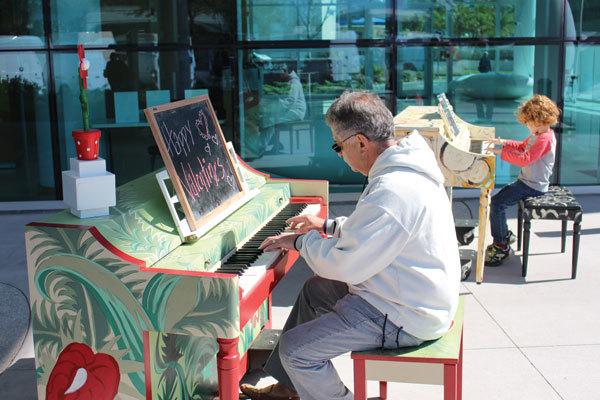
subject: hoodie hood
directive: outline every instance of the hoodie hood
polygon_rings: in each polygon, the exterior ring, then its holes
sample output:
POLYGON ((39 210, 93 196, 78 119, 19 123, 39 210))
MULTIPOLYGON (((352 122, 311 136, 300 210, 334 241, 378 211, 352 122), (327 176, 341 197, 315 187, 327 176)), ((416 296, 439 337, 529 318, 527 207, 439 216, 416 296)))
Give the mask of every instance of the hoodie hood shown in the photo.
POLYGON ((416 131, 416 130, 411 133, 400 140, 397 145, 387 148, 377 159, 371 168, 368 177, 370 181, 386 172, 390 169, 409 168, 417 172, 427 176, 442 185, 445 179, 438 165, 435 155, 423 137, 416 131))

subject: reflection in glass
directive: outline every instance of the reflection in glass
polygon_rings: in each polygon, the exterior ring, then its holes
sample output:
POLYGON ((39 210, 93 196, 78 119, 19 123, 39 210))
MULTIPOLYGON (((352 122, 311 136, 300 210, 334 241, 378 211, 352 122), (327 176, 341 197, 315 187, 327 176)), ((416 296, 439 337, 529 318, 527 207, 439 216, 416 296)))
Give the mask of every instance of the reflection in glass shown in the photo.
POLYGON ((386 23, 391 15, 391 0, 376 0, 367 2, 360 0, 299 0, 295 1, 285 0, 276 1, 270 0, 240 0, 237 7, 241 9, 238 31, 240 40, 336 40, 353 41, 357 39, 377 39, 384 38, 390 33, 386 23))
POLYGON ((0 1, 0 49, 23 49, 40 48, 45 47, 42 0, 30 0, 28 1, 0 1))
POLYGON ((230 2, 211 0, 193 0, 173 2, 153 0, 113 1, 83 0, 51 0, 52 14, 53 43, 63 45, 82 43, 86 45, 103 46, 118 44, 153 45, 175 43, 185 44, 194 43, 222 43, 233 39, 231 21, 235 11, 231 9, 230 2))
POLYGON ((566 50, 565 69, 565 82, 563 127, 561 155, 561 183, 573 185, 584 184, 600 184, 600 65, 597 61, 600 57, 600 45, 568 45, 566 50))
POLYGON ((240 53, 240 131, 241 155, 255 168, 281 176, 328 179, 333 183, 363 183, 361 176, 351 172, 331 148, 331 133, 324 121, 324 116, 330 104, 345 90, 370 90, 376 92, 389 103, 391 94, 389 90, 389 50, 382 48, 360 48, 353 46, 335 46, 328 49, 266 49, 252 50, 240 53))
POLYGON ((0 154, 0 179, 3 189, 0 193, 0 201, 11 201, 55 199, 54 180, 54 171, 47 86, 47 58, 43 53, 29 52, 12 52, 3 54, 0 59, 0 68, 2 72, 0 79, 0 125, 1 139, 0 154))
POLYGON ((596 0, 568 0, 565 9, 565 33, 566 37, 571 38, 579 37, 584 40, 590 37, 600 37, 600 3, 596 0))
MULTIPOLYGON (((551 61, 557 58, 558 46, 508 46, 469 47, 403 47, 398 49, 398 59, 397 112, 410 105, 436 105, 435 95, 446 92, 457 115, 464 120, 475 125, 494 126, 498 137, 523 140, 528 134, 527 128, 518 123, 515 117, 515 113, 520 103, 532 96, 534 92, 547 95, 552 98, 556 95, 558 66, 551 61)), ((497 164, 496 182, 501 185, 512 181, 518 173, 518 168, 500 161, 497 164)))
MULTIPOLYGON (((164 51, 160 52, 138 51, 88 50, 85 54, 91 65, 88 74, 88 96, 91 126, 102 130, 100 156, 107 159, 109 169, 116 174, 118 185, 162 167, 161 159, 143 112, 144 108, 208 93, 227 140, 232 139, 231 71, 228 52, 221 50, 195 50, 187 51, 164 51)), ((56 87, 59 116, 59 132, 62 169, 68 169, 68 159, 76 154, 70 132, 81 127, 81 120, 78 95, 77 55, 73 53, 56 53, 54 57, 56 87)))
POLYGON ((423 0, 398 0, 397 4, 398 26, 399 37, 404 39, 423 38, 449 38, 531 37, 559 36, 560 32, 560 25, 563 1, 559 0, 513 0, 477 1, 461 0, 455 1, 423 0))

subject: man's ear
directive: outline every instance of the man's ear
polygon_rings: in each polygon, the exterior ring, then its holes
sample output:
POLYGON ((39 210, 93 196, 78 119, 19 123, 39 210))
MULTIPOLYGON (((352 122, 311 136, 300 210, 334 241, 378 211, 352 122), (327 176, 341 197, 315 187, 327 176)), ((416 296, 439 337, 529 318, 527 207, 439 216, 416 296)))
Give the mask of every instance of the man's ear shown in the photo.
POLYGON ((366 136, 361 133, 360 133, 355 137, 357 138, 359 143, 360 143, 360 147, 365 147, 365 145, 369 140, 366 136))
POLYGON ((357 135, 357 138, 359 142, 361 148, 363 148, 366 146, 369 141, 367 137, 363 134, 361 133, 357 135))

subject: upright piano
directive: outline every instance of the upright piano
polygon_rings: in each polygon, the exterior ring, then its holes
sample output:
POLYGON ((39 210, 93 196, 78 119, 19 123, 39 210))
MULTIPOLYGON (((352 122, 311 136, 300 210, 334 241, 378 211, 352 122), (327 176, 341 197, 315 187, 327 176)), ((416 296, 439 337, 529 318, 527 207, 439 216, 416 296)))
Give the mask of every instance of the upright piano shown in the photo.
POLYGON ((396 135, 402 137, 416 129, 425 138, 435 154, 440 168, 445 178, 445 185, 449 187, 480 188, 479 207, 479 225, 476 267, 476 282, 480 284, 483 280, 485 250, 485 242, 487 223, 489 216, 489 208, 490 196, 494 186, 495 172, 495 154, 486 150, 488 142, 495 137, 495 127, 482 127, 465 122, 454 113, 453 108, 443 93, 438 98, 439 106, 410 106, 394 117, 396 135))
POLYGON ((117 188, 117 204, 106 217, 79 219, 65 211, 28 225, 25 232, 38 394, 40 399, 74 399, 83 391, 95 399, 192 399, 212 399, 217 394, 221 400, 238 399, 238 383, 248 367, 247 351, 262 329, 271 325, 271 292, 299 257, 295 250, 264 254, 256 248, 263 238, 283 231, 287 217, 301 213, 311 213, 326 218, 328 205, 328 181, 275 179, 251 168, 240 160, 242 175, 250 189, 259 189, 258 194, 193 243, 182 243, 154 175, 150 174, 117 188))

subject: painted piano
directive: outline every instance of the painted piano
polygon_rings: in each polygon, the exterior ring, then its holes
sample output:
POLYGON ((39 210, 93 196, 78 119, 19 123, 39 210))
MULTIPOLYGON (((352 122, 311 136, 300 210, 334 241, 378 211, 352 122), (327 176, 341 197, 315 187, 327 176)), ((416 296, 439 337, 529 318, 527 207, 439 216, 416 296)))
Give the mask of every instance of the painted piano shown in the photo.
POLYGON ((277 233, 283 229, 285 219, 292 215, 309 212, 326 218, 328 202, 328 181, 274 179, 242 163, 241 172, 250 189, 259 189, 258 194, 193 243, 182 243, 153 173, 117 188, 117 204, 106 217, 79 219, 65 211, 27 226, 25 233, 38 393, 40 399, 196 399, 212 399, 218 395, 221 400, 237 399, 239 378, 246 372, 248 364, 247 350, 264 327, 271 327, 271 292, 298 258, 298 252, 262 253, 256 248, 262 237, 277 233))
POLYGON ((476 281, 480 284, 483 280, 486 230, 489 217, 489 206, 491 193, 494 187, 495 171, 495 154, 487 150, 487 142, 495 137, 495 127, 482 127, 465 122, 456 115, 444 93, 438 96, 438 106, 410 106, 394 117, 396 135, 402 137, 416 129, 428 142, 435 154, 440 168, 445 178, 445 185, 449 187, 480 188, 479 221, 476 270, 476 281))

